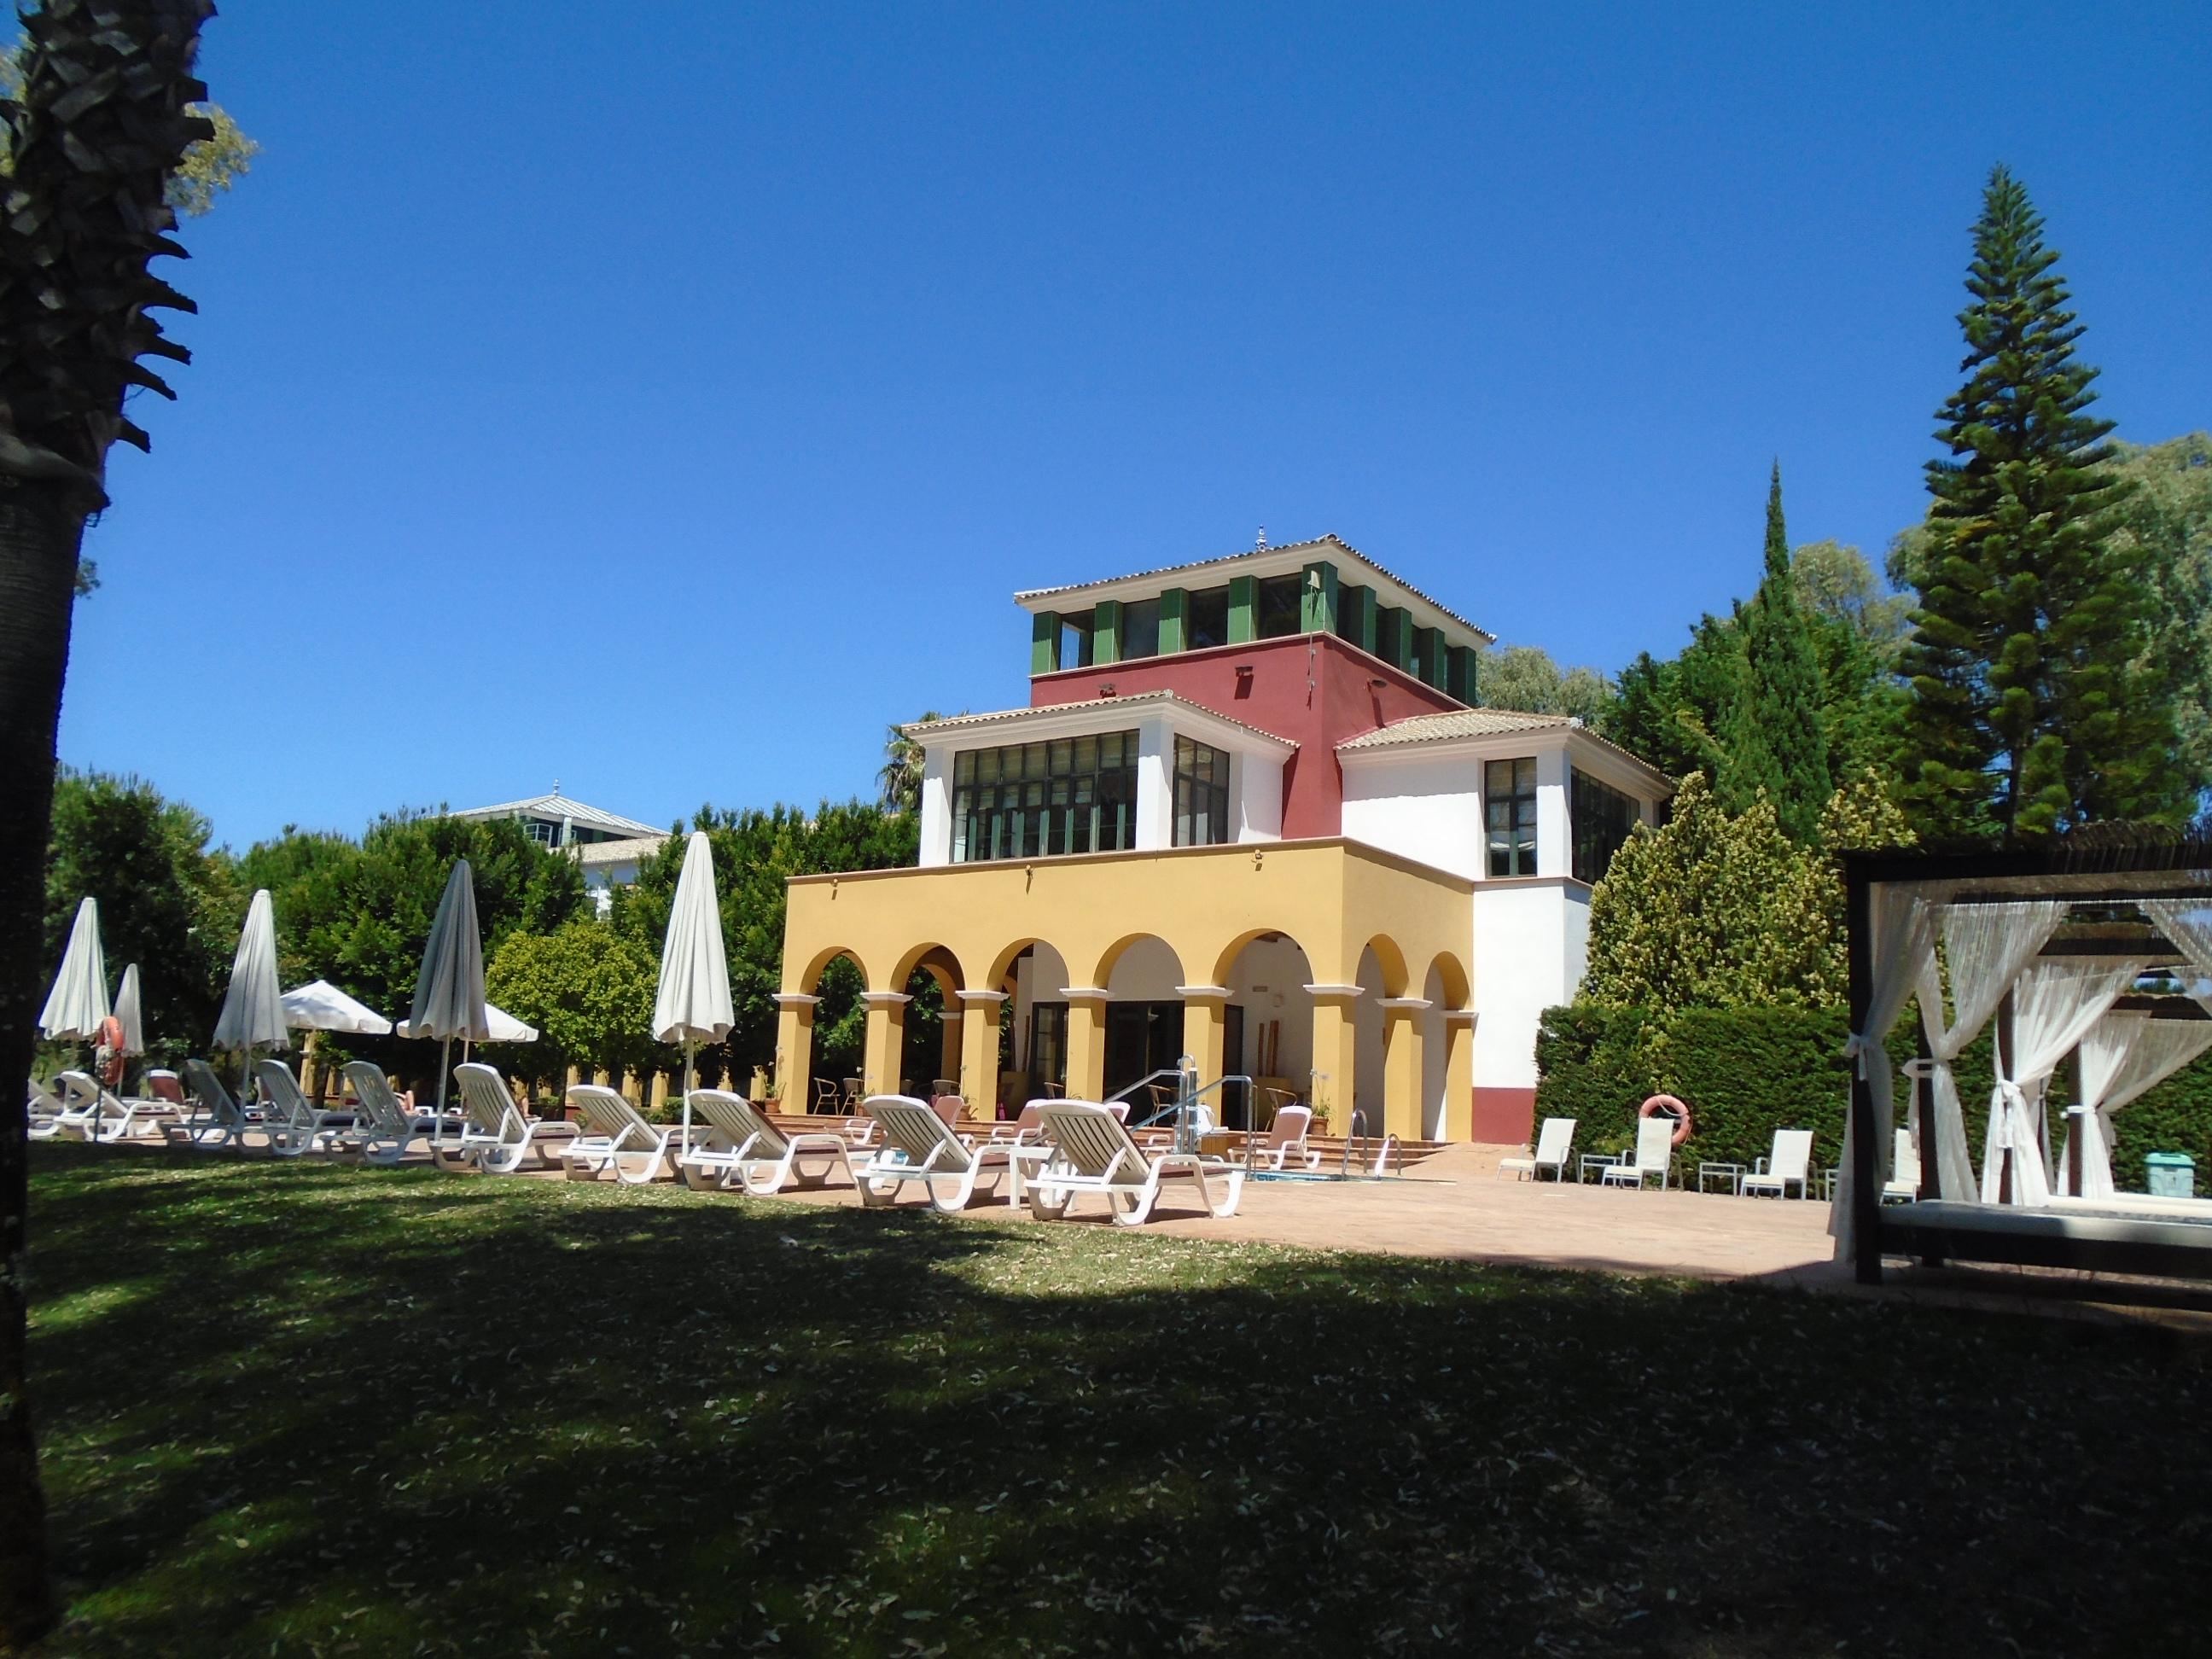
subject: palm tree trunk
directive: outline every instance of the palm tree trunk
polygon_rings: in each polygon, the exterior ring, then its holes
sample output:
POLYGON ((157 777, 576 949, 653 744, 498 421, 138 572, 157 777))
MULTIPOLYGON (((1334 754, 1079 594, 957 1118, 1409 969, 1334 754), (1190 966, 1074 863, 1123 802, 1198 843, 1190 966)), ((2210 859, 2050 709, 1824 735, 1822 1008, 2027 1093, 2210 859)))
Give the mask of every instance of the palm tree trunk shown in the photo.
POLYGON ((75 580, 85 514, 60 489, 0 477, 0 1650, 25 1647, 51 1627, 54 1616, 45 1511, 27 1389, 27 1158, 26 1081, 34 1058, 44 903, 58 714, 68 653, 75 580))

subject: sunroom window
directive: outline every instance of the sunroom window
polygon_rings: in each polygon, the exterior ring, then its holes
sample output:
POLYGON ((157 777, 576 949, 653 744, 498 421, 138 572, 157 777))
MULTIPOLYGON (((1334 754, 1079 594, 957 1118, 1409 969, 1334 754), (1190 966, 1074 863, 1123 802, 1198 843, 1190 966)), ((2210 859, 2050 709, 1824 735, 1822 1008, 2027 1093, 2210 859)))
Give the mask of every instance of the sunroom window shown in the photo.
POLYGON ((1133 847, 1139 744, 1135 730, 963 751, 954 757, 952 863, 1126 849, 1133 847))

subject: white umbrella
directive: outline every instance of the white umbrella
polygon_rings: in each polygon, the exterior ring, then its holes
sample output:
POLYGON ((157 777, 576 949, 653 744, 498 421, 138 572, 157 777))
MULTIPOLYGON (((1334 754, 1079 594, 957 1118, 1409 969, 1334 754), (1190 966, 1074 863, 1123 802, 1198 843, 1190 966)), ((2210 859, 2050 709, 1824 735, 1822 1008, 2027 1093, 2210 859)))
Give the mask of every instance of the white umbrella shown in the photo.
POLYGON ((357 1035, 386 1035, 392 1030, 392 1023, 326 981, 318 979, 283 994, 280 999, 287 1022, 293 1029, 329 1031, 357 1035))
POLYGON ((254 892, 234 957, 232 974, 211 1042, 217 1048, 239 1048, 245 1052, 246 1078, 251 1083, 252 1051, 260 1047, 280 1048, 288 1045, 289 1037, 278 990, 276 935, 271 898, 267 889, 254 892))
MULTIPOLYGON (((487 1001, 483 1006, 489 1034, 484 1041, 498 1042, 535 1042, 540 1036, 538 1029, 527 1024, 487 1001)), ((399 1037, 409 1038, 416 1035, 410 1021, 402 1020, 395 1029, 399 1037)))
POLYGON ((413 1036, 440 1039, 443 1042, 437 1099, 438 1121, 441 1134, 452 1040, 483 1041, 490 1035, 485 1015, 481 936, 469 862, 461 858, 454 863, 428 934, 408 1024, 413 1036))
POLYGON ((81 901, 57 976, 40 1017, 40 1030, 48 1039, 74 1039, 89 1042, 97 1040, 101 1024, 111 1015, 96 901, 88 895, 81 901))
POLYGON ((131 1054, 143 1054, 145 1051, 139 966, 132 963, 125 967, 113 1006, 113 1012, 123 1030, 123 1052, 131 1054))
POLYGON ((690 1103, 696 1043, 720 1042, 732 1027, 733 1012, 708 836, 697 830, 690 837, 665 939, 653 1018, 655 1040, 685 1044, 684 1150, 689 1152, 690 1103))

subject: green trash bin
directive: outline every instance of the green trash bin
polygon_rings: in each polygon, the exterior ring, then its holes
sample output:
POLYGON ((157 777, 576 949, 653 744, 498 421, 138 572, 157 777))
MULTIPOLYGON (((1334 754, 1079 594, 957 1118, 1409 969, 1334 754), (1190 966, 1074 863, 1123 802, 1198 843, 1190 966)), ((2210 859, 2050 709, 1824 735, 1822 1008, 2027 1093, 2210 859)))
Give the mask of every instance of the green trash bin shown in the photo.
POLYGON ((2193 1160, 2188 1154, 2174 1152, 2158 1152, 2147 1155, 2148 1191, 2153 1196, 2186 1198, 2193 1197, 2193 1160))

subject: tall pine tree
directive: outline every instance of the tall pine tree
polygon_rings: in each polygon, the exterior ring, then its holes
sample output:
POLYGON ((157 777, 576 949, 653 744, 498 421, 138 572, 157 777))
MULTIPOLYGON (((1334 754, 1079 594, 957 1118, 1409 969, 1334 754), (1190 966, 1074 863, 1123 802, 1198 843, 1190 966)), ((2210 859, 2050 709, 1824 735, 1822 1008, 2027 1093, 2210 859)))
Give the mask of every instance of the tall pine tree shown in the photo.
POLYGON ((1823 691, 1820 665, 1808 619, 1798 604, 1786 534, 1778 460, 1771 473, 1767 506, 1764 570, 1759 589, 1739 618, 1744 666, 1738 695, 1729 714, 1718 793, 1731 811, 1744 811, 1762 791, 1771 799, 1783 830, 1799 844, 1812 841, 1833 787, 1821 710, 1823 691))
POLYGON ((2121 492, 2111 470, 2110 422, 2089 415, 2097 371, 2074 356, 2081 331, 2038 216, 2021 185, 2000 166, 1988 181, 1967 282, 1966 383, 1940 410, 1938 438, 1952 458, 1927 464, 1932 507, 1913 636, 1899 665, 1915 694, 1907 720, 1908 776, 1917 825, 1929 840, 1997 837, 2063 829, 2093 818, 2179 822, 2188 811, 2171 708, 2164 691, 2133 666, 2148 638, 2144 591, 2110 548, 2121 492))

